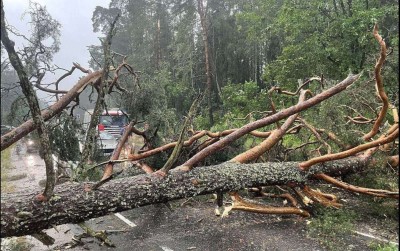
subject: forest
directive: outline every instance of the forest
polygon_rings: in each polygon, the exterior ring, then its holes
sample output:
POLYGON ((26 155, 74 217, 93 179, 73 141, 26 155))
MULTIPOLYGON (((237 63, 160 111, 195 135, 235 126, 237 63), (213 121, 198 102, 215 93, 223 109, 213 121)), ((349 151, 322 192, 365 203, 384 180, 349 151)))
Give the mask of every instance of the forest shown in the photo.
POLYGON ((139 0, 133 1, 111 0, 108 8, 98 6, 92 14, 93 32, 101 32, 101 46, 89 46, 91 61, 78 63, 70 62, 71 70, 60 69, 51 62, 59 49, 61 26, 47 11, 46 7, 32 2, 28 13, 31 20, 32 34, 19 34, 9 22, 1 0, 1 82, 2 98, 11 90, 18 90, 19 96, 5 104, 8 108, 1 115, 2 123, 16 127, 1 137, 1 152, 7 151, 27 135, 35 135, 40 143, 40 155, 46 164, 46 183, 44 189, 17 194, 7 193, 1 196, 1 237, 28 235, 63 223, 79 223, 89 219, 146 205, 207 194, 216 194, 217 214, 225 216, 233 209, 251 213, 296 215, 312 218, 316 207, 339 208, 347 206, 333 193, 315 188, 316 182, 323 182, 347 191, 382 201, 392 201, 394 210, 398 210, 398 165, 399 48, 398 1, 370 0, 334 0, 330 1, 262 0, 139 0), (99 118, 102 111, 114 107, 122 107, 130 120, 110 159, 99 156, 97 143, 99 118), (89 97, 94 103, 94 109, 84 141, 83 150, 79 149, 78 133, 83 130, 73 117, 81 100, 89 97), (286 198, 289 203, 283 206, 255 202, 247 198, 248 193, 262 197, 286 198), (117 165, 126 162, 142 173, 127 177, 118 177, 117 165), (80 71, 82 76, 69 91, 59 87, 74 71, 80 71), (129 153, 124 159, 119 156, 133 136, 144 142, 142 147, 128 147, 129 153), (54 96, 54 103, 45 104, 36 97, 38 89, 54 96), (23 50, 16 50, 12 36, 24 37, 26 44, 23 50), (58 80, 52 84, 42 81, 45 74, 57 74, 58 80), (227 208, 223 200, 229 200, 232 204, 227 208), (68 178, 60 183, 60 174, 68 178))

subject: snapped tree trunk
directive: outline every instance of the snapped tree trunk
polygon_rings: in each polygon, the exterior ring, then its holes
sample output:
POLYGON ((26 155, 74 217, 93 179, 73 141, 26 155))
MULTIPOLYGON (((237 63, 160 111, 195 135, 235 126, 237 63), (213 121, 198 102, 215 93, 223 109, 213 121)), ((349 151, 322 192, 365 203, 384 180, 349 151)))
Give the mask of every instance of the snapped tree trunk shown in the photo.
POLYGON ((86 192, 84 188, 94 183, 65 183, 55 187, 53 198, 46 202, 35 202, 32 197, 37 194, 37 191, 29 191, 25 193, 11 194, 2 194, 1 199, 1 237, 19 236, 31 234, 61 224, 82 222, 89 219, 146 205, 165 202, 171 200, 218 192, 237 191, 247 187, 290 184, 299 185, 306 183, 316 173, 323 172, 330 175, 339 175, 356 172, 362 169, 367 163, 367 159, 354 157, 314 166, 307 172, 299 171, 298 162, 241 164, 231 162, 205 167, 200 167, 188 172, 181 172, 171 171, 168 176, 161 178, 151 175, 142 175, 111 180, 98 189, 86 192))

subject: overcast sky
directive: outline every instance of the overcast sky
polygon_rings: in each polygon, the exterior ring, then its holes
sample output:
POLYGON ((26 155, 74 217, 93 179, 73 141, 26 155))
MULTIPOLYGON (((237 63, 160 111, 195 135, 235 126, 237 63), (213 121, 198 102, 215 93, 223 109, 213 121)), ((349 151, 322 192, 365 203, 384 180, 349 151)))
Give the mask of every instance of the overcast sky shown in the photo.
MULTIPOLYGON (((91 17, 96 6, 108 7, 110 0, 34 0, 38 3, 46 7, 51 16, 61 24, 61 39, 60 51, 54 56, 54 63, 59 66, 68 70, 72 67, 72 63, 76 62, 80 64, 84 67, 88 67, 88 63, 90 56, 87 50, 87 46, 100 44, 98 38, 101 34, 93 32, 91 17)), ((28 23, 29 19, 29 14, 23 17, 23 13, 29 8, 29 0, 3 0, 6 20, 8 23, 18 29, 20 33, 25 34, 29 31, 30 27, 28 23)), ((60 89, 69 89, 75 84, 79 77, 85 75, 79 72, 61 82, 60 89)), ((60 72, 54 76, 50 75, 44 80, 52 82, 66 72, 60 72)), ((21 46, 17 38, 11 37, 16 43, 16 47, 21 46)), ((44 94, 38 92, 39 97, 44 97, 44 94)))

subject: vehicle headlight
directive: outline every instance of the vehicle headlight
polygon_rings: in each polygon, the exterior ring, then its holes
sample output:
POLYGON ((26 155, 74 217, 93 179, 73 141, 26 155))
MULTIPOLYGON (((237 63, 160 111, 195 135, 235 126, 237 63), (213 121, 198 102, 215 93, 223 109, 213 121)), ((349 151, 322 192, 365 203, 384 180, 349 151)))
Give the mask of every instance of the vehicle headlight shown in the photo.
POLYGON ((35 143, 31 140, 30 139, 27 143, 29 144, 27 145, 33 145, 35 143))

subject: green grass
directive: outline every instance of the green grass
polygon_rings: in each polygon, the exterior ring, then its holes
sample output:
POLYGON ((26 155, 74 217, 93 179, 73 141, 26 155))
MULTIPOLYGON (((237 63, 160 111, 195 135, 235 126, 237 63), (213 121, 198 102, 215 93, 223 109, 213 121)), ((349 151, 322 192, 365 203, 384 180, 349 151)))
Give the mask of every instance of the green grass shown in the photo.
POLYGON ((10 177, 9 172, 9 171, 11 167, 11 157, 12 147, 10 147, 2 151, 1 152, 1 190, 4 192, 11 192, 13 191, 13 187, 7 182, 7 179, 10 177))
MULTIPOLYGON (((346 177, 345 181, 356 186, 394 191, 399 191, 399 179, 398 172, 387 166, 384 157, 376 156, 377 162, 362 173, 353 175, 346 177)), ((399 217, 398 212, 399 204, 397 199, 383 198, 365 195, 360 197, 362 208, 359 209, 362 213, 364 215, 380 219, 390 219, 398 221, 399 217)))
MULTIPOLYGON (((384 231, 393 230, 398 232, 398 223, 399 217, 398 215, 399 205, 398 199, 382 198, 366 195, 358 195, 352 194, 348 195, 358 198, 352 203, 344 203, 344 209, 338 210, 326 208, 316 208, 316 216, 311 219, 308 228, 308 233, 310 237, 317 239, 328 250, 342 250, 346 245, 346 240, 348 241, 352 231, 359 222, 379 222, 372 225, 373 229, 384 231)), ((386 167, 385 163, 376 163, 373 167, 369 167, 365 172, 346 177, 344 181, 357 186, 398 191, 398 175, 393 169, 386 167)), ((371 246, 371 250, 383 251, 398 250, 398 247, 389 244, 375 243, 371 246)))
POLYGON ((386 157, 378 154, 373 158, 377 161, 375 163, 370 165, 366 170, 361 173, 348 176, 345 181, 357 186, 395 191, 399 190, 399 178, 397 170, 394 169, 387 166, 387 161, 386 157))
POLYGON ((345 245, 344 239, 351 234, 352 230, 354 230, 354 223, 357 219, 357 215, 354 211, 350 210, 339 209, 325 208, 320 208, 316 210, 316 216, 310 220, 310 224, 308 224, 308 235, 312 238, 316 239, 324 246, 329 250, 335 250, 339 249, 345 245))
POLYGON ((399 249, 399 247, 397 245, 389 243, 383 244, 374 242, 369 245, 372 250, 379 251, 398 251, 399 249))

